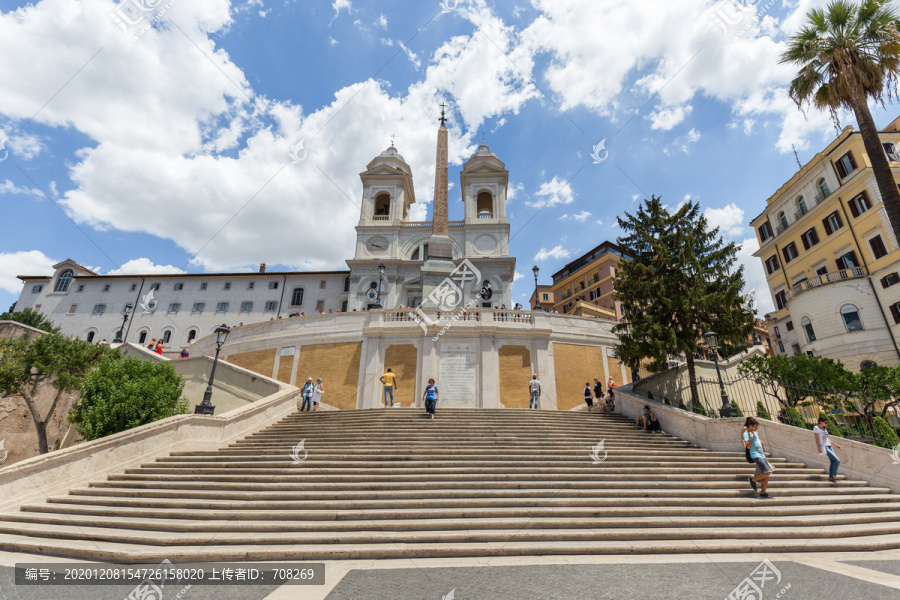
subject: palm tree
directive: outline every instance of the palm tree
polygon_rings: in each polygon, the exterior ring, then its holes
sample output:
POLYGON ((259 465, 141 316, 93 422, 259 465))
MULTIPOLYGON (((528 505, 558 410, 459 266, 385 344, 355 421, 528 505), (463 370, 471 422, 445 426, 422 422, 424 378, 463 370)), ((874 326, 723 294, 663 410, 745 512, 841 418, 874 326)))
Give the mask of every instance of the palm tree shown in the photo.
POLYGON ((797 65, 800 70, 790 86, 789 95, 801 109, 806 101, 819 109, 828 109, 835 123, 839 125, 837 112, 840 107, 850 108, 854 112, 885 208, 897 240, 900 240, 900 195, 867 104, 869 96, 883 105, 885 96, 889 99, 897 93, 897 83, 900 72, 900 34, 898 30, 898 16, 893 10, 884 7, 888 0, 864 0, 859 4, 842 0, 834 0, 824 9, 813 9, 807 14, 808 22, 805 28, 791 38, 780 62, 797 65))

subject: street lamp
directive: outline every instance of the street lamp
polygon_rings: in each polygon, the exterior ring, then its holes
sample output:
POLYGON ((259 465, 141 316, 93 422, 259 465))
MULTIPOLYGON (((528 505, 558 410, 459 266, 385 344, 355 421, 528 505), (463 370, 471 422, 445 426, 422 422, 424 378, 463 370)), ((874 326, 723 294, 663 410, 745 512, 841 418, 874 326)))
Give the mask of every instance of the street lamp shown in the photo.
POLYGON ((130 302, 124 307, 123 316, 123 320, 122 324, 120 328, 116 333, 114 338, 113 343, 123 343, 123 334, 125 327, 127 321, 129 317, 129 312, 132 310, 133 306, 130 302))
POLYGON ((534 275, 535 283, 535 302, 533 307, 533 311, 537 309, 539 303, 538 294, 538 283, 539 267, 535 265, 532 270, 534 275))
POLYGON ((207 388, 205 392, 201 403, 195 406, 195 414, 213 415, 215 408, 211 403, 212 388, 219 354, 221 348, 225 342, 230 330, 225 324, 215 328, 216 338, 216 350, 213 364, 207 388))
POLYGON ((381 301, 381 290, 383 277, 386 268, 383 263, 378 266, 379 274, 378 289, 377 294, 378 296, 376 306, 375 308, 379 309, 383 308, 381 301))
POLYGON ((716 369, 722 400, 722 406, 720 410, 720 417, 737 417, 737 412, 730 402, 727 394, 725 390, 724 385, 718 363, 718 338, 716 333, 709 329, 703 336, 708 346, 713 350, 716 369))

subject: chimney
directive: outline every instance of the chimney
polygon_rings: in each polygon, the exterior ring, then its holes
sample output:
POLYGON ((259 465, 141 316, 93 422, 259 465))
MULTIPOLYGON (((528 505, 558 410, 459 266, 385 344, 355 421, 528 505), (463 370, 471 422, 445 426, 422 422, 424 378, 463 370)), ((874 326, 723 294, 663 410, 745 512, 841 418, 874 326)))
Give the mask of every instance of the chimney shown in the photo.
POLYGON ((259 273, 265 273, 266 271, 266 263, 262 262, 264 263, 260 263, 259 269, 259 273))

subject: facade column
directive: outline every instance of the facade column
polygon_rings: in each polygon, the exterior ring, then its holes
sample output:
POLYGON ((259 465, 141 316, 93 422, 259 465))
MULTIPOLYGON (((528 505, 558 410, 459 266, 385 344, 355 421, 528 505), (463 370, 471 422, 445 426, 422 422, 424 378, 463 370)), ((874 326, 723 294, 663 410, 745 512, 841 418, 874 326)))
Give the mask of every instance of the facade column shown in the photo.
POLYGON ((548 339, 538 339, 533 342, 534 351, 532 356, 533 366, 533 373, 538 375, 538 378, 541 383, 542 393, 539 406, 542 410, 558 410, 555 382, 555 370, 552 346, 552 342, 548 339))
POLYGON ((493 336, 483 336, 480 341, 480 386, 477 385, 479 396, 475 405, 480 408, 500 408, 499 393, 500 379, 499 366, 499 344, 493 336))

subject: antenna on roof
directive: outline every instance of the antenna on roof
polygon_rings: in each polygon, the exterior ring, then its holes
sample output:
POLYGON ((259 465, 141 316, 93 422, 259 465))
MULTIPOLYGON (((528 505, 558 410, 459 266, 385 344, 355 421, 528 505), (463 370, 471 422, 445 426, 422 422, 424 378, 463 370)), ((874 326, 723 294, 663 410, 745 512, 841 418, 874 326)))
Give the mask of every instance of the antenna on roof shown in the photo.
POLYGON ((802 165, 797 152, 796 149, 792 143, 792 148, 799 167, 800 168, 802 168, 802 165))

